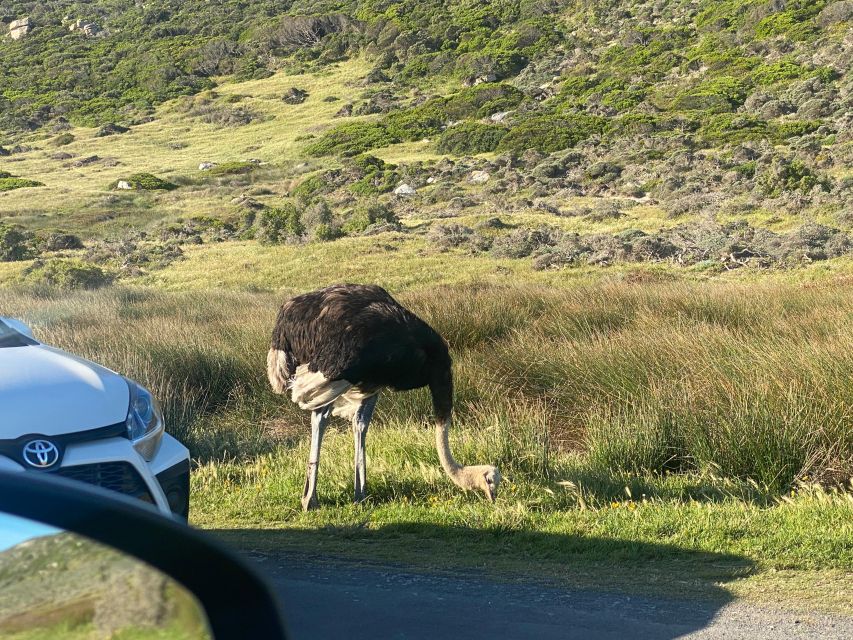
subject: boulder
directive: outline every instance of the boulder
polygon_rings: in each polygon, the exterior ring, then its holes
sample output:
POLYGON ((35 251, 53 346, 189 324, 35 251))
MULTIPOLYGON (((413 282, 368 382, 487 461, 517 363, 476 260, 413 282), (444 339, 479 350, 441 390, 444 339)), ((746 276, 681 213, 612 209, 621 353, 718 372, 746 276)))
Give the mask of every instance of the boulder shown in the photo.
POLYGON ((486 183, 490 179, 490 175, 488 172, 480 170, 475 170, 468 176, 468 181, 473 184, 482 184, 486 183))
POLYGON ((498 123, 502 122, 510 115, 511 111, 503 111, 501 112, 497 112, 489 116, 489 120, 493 122, 498 123))
POLYGON ((78 32, 87 37, 96 37, 102 33, 102 28, 96 23, 80 19, 78 19, 69 24, 69 31, 74 32, 78 32))
POLYGON ((211 162, 201 162, 198 167, 199 172, 200 171, 206 171, 211 169, 217 166, 217 163, 211 162))
POLYGON ((78 168, 92 164, 99 161, 100 157, 96 155, 92 155, 81 159, 75 162, 73 166, 78 168))
POLYGON ((299 89, 295 87, 291 87, 283 96, 282 98, 285 103, 294 105, 303 104, 309 95, 306 91, 299 89))
POLYGON ((390 81, 389 77, 380 69, 374 67, 367 75, 364 80, 363 84, 384 83, 390 81))
POLYGON ((393 193, 398 196, 406 197, 416 195, 416 190, 407 183, 402 183, 394 189, 393 193))
POLYGON ((132 186, 128 181, 124 180, 119 180, 116 185, 116 189, 121 190, 132 190, 132 186))
POLYGON ((28 16, 20 19, 12 21, 9 25, 9 35, 14 40, 19 40, 28 34, 32 26, 31 20, 28 16))
POLYGON ((492 83, 497 81, 497 77, 494 73, 489 73, 476 77, 473 83, 475 85, 486 83, 492 83))
POLYGON ((128 132, 129 128, 124 126, 113 123, 106 123, 98 129, 95 135, 97 137, 104 137, 112 135, 121 134, 128 132))
POLYGON ((354 104, 348 103, 343 106, 336 112, 335 117, 348 117, 352 116, 353 112, 354 104))

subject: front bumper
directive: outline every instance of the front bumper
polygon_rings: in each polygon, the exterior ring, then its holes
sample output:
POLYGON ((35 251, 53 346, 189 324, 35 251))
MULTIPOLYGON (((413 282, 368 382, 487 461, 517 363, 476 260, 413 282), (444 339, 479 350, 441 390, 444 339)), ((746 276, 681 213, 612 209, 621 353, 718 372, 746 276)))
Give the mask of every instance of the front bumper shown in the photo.
MULTIPOLYGON (((105 487, 151 503, 164 513, 173 513, 183 518, 187 518, 189 498, 189 451, 179 442, 168 434, 164 434, 160 448, 152 461, 148 462, 138 454, 129 440, 123 437, 113 437, 92 441, 67 444, 59 469, 47 472, 105 487)), ((21 464, 12 458, 0 454, 0 470, 25 470, 21 464)), ((42 471, 29 471, 33 473, 46 473, 42 471)))

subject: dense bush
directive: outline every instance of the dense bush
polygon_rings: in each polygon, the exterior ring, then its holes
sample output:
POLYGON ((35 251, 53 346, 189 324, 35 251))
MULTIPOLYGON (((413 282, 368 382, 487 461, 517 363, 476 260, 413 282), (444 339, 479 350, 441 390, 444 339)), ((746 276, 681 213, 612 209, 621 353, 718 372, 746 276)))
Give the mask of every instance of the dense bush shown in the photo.
POLYGON ((394 139, 399 140, 417 141, 439 133, 447 123, 448 116, 443 107, 441 100, 433 100, 416 107, 388 114, 384 120, 388 132, 394 139))
POLYGON ((677 110, 698 110, 708 113, 715 113, 731 111, 742 105, 748 94, 747 84, 742 80, 728 76, 721 76, 705 82, 696 87, 680 93, 673 102, 672 107, 677 110))
POLYGON ((8 176, 5 177, 0 176, 0 192, 9 191, 16 189, 34 187, 44 186, 44 184, 38 181, 22 178, 8 176))
POLYGON ((376 202, 362 204, 352 211, 343 225, 342 229, 345 233, 353 235, 364 232, 372 225, 379 223, 394 223, 398 222, 398 218, 391 208, 384 204, 376 202))
MULTIPOLYGON (((134 190, 173 190, 178 186, 154 175, 149 173, 138 173, 130 176, 125 180, 134 190)), ((111 187, 116 188, 118 181, 111 187)))
POLYGON ((476 154, 494 151, 508 131, 505 127, 474 122, 468 122, 447 129, 440 137, 437 146, 439 152, 460 155, 476 154))
POLYGON ((114 281, 114 275, 99 266, 76 259, 53 259, 45 261, 39 260, 25 270, 25 279, 32 283, 66 289, 97 289, 108 285, 114 281))
POLYGON ((20 228, 16 227, 0 222, 0 260, 4 262, 26 260, 34 256, 33 241, 33 237, 31 233, 20 228))
POLYGON ((288 203, 280 207, 267 209, 262 212, 258 224, 259 229, 257 236, 260 241, 273 244, 300 239, 305 230, 300 213, 295 205, 288 203))
POLYGON ((322 173, 316 173, 309 176, 303 180, 291 191, 291 195, 302 200, 309 200, 316 195, 325 191, 329 186, 322 173))
POLYGON ((519 153, 532 149, 545 153, 551 153, 575 146, 579 142, 585 139, 595 132, 601 132, 606 128, 603 119, 579 114, 569 114, 565 116, 536 116, 525 119, 512 128, 501 140, 497 148, 500 151, 507 151, 519 153))
POLYGON ((372 122, 355 122, 340 125, 326 132, 317 140, 307 145, 304 150, 308 155, 317 156, 339 154, 346 156, 353 156, 370 150, 399 142, 400 138, 393 136, 384 124, 372 122))
POLYGON ((817 187, 825 191, 829 191, 829 183, 827 178, 818 175, 803 162, 797 159, 775 158, 772 163, 758 174, 758 185, 767 195, 777 196, 786 191, 798 190, 802 192, 808 192, 817 187))
POLYGON ((470 118, 482 118, 487 117, 495 113, 512 109, 519 105, 525 97, 523 92, 509 84, 501 83, 485 83, 466 88, 461 91, 447 98, 442 107, 444 112, 449 119, 456 120, 470 118))

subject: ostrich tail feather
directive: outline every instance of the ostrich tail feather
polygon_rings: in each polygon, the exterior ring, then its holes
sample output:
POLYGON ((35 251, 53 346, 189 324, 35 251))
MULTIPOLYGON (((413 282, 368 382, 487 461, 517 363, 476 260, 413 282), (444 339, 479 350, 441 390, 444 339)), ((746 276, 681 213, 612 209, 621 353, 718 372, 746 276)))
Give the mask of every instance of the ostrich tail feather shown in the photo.
POLYGON ((280 394, 286 393, 289 383, 286 351, 271 348, 268 352, 267 361, 267 369, 268 379, 272 388, 275 393, 280 394))

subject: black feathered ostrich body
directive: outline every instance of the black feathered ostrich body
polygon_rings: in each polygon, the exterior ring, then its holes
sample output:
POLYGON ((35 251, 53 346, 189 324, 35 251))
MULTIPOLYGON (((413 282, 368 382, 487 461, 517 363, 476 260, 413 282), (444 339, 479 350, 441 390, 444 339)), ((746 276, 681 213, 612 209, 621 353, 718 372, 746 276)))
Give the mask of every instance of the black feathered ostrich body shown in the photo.
POLYGON ((384 388, 400 391, 429 386, 435 412, 436 442, 442 467, 459 487, 483 491, 491 501, 495 497, 500 479, 499 471, 491 465, 464 467, 455 462, 450 452, 448 438, 453 402, 451 360, 446 341, 425 322, 402 306, 379 286, 341 284, 295 297, 284 303, 279 312, 268 357, 268 377, 275 392, 284 394, 289 390, 293 401, 312 413, 312 441, 302 505, 307 510, 316 507, 316 480, 321 442, 329 416, 337 415, 352 421, 355 445, 355 501, 365 498, 365 443, 367 431, 379 393, 384 388))

